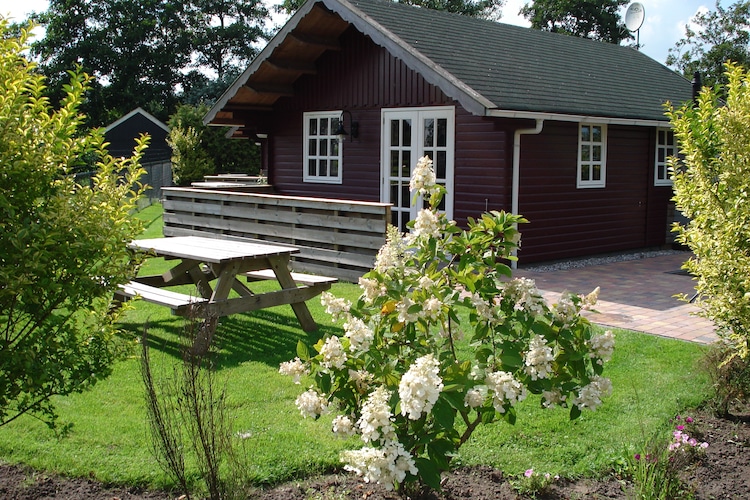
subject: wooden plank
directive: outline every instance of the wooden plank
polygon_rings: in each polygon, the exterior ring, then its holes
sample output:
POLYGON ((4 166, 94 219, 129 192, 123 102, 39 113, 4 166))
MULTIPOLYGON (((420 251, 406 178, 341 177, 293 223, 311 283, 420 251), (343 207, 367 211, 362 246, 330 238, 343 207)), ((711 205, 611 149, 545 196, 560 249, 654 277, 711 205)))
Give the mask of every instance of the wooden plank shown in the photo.
MULTIPOLYGON (((308 286, 326 283, 331 284, 336 283, 339 279, 330 277, 317 275, 291 272, 291 276, 295 283, 303 284, 308 286)), ((264 280, 276 280, 276 276, 272 269, 267 269, 244 273, 249 278, 257 281, 264 280)))
POLYGON ((364 213, 383 214, 385 210, 390 208, 390 204, 384 203, 309 197, 274 195, 251 193, 236 193, 178 187, 164 187, 165 204, 174 199, 181 198, 207 200, 218 200, 224 202, 232 201, 240 203, 244 202, 263 203, 269 205, 309 208, 324 208, 330 210, 360 211, 364 213))
POLYGON ((127 284, 121 285, 116 294, 120 296, 129 298, 140 297, 144 300, 149 302, 168 307, 176 311, 181 311, 193 305, 200 304, 204 304, 207 302, 203 297, 184 294, 156 287, 133 281, 127 284))

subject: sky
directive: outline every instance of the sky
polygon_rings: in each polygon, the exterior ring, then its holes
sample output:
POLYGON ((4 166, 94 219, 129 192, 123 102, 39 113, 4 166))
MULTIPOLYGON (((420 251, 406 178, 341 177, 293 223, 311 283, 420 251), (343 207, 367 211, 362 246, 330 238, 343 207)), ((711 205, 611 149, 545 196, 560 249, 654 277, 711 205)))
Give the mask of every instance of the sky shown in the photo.
MULTIPOLYGON (((637 0, 644 6, 645 18, 639 34, 639 38, 642 52, 661 63, 665 63, 669 50, 685 35, 685 27, 696 13, 715 9, 715 0, 637 0)), ((0 14, 9 16, 19 20, 24 19, 28 13, 35 11, 40 12, 46 10, 48 4, 47 0, 0 0, 0 14)), ((531 0, 506 0, 506 4, 502 11, 501 22, 524 26, 528 26, 528 22, 518 13, 523 5, 531 0)), ((735 0, 721 0, 720 4, 724 7, 730 6, 735 0)))

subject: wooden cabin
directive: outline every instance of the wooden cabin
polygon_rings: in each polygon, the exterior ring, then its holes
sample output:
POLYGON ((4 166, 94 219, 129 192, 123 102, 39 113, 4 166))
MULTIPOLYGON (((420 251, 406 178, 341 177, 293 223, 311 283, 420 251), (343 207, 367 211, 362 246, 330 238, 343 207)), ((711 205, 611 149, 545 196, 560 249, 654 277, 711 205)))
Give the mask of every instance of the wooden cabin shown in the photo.
POLYGON ((378 0, 308 0, 276 35, 206 115, 206 124, 232 127, 233 136, 262 143, 263 169, 277 194, 390 203, 392 223, 403 228, 417 211, 408 192, 409 175, 419 157, 429 154, 448 193, 443 209, 460 224, 488 210, 504 210, 522 214, 531 222, 522 226, 521 264, 665 245, 668 241, 672 190, 665 158, 676 153, 674 138, 664 113, 667 101, 679 105, 692 99, 692 83, 647 56, 631 48, 378 0))

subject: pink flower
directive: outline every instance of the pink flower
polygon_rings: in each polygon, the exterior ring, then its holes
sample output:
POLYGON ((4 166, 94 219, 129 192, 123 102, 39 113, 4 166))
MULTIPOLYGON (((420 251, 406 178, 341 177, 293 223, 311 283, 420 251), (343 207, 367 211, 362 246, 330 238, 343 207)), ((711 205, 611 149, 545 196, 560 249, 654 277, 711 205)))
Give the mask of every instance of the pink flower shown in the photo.
POLYGON ((710 445, 706 442, 704 442, 699 445, 699 447, 704 449, 708 447, 710 445))
POLYGON ((638 461, 639 461, 641 457, 642 456, 638 453, 634 455, 635 460, 638 461))
POLYGON ((685 427, 683 426, 685 425, 679 425, 675 428, 678 429, 676 430, 683 431, 685 427))
POLYGON ((527 478, 532 476, 533 474, 533 469, 529 469, 525 471, 524 476, 527 477, 527 478))
POLYGON ((693 421, 694 420, 690 417, 686 417, 685 420, 688 423, 692 423, 693 421))

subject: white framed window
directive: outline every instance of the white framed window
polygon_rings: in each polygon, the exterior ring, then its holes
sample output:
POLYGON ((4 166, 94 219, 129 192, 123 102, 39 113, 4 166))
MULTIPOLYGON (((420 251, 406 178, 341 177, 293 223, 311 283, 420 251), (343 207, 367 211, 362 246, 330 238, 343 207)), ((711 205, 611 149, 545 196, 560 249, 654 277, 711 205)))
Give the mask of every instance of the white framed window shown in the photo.
POLYGON ((342 184, 342 173, 343 159, 342 148, 338 136, 334 135, 339 126, 341 111, 328 111, 324 112, 308 112, 303 114, 304 126, 303 166, 303 182, 342 184))
POLYGON ((580 123, 579 130, 578 165, 577 174, 577 188, 596 188, 605 187, 606 179, 606 141, 607 129, 606 125, 600 124, 580 123))
POLYGON ((675 136, 673 130, 668 128, 657 128, 656 132, 657 136, 656 146, 655 169, 654 185, 659 186, 672 186, 672 181, 668 169, 668 163, 667 161, 670 156, 677 156, 677 148, 675 140, 675 136))

